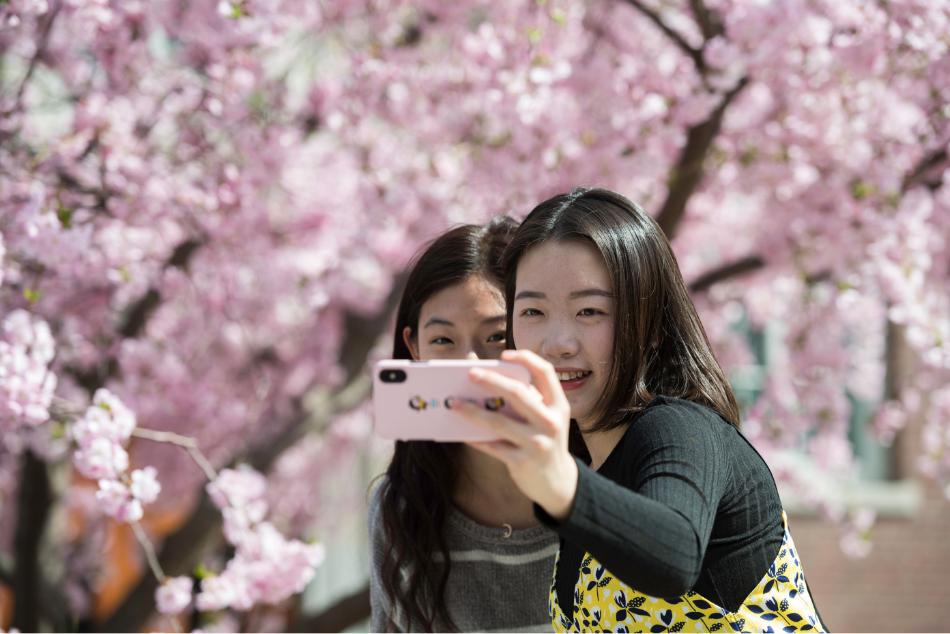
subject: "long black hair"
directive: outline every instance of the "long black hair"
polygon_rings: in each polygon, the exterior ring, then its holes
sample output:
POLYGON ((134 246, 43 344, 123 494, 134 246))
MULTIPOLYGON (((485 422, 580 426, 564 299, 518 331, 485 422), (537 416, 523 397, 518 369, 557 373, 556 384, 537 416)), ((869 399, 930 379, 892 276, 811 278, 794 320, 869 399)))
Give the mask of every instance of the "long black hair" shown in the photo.
MULTIPOLYGON (((426 631, 457 629, 445 605, 445 590, 450 568, 449 553, 444 533, 445 524, 458 478, 458 462, 459 444, 428 441, 396 441, 393 457, 381 486, 381 511, 386 547, 381 569, 382 585, 389 599, 391 619, 404 614, 406 623, 389 623, 390 628, 404 627, 407 632, 415 627, 426 631), (435 553, 441 554, 443 565, 436 563, 435 553)), ((446 232, 429 244, 412 266, 397 312, 393 341, 393 359, 411 359, 412 355, 403 337, 404 328, 409 327, 413 338, 417 338, 420 312, 426 301, 441 290, 462 282, 472 275, 479 275, 501 288, 504 279, 501 267, 501 256, 517 225, 509 217, 497 217, 486 225, 463 225, 446 232)))
POLYGON ((614 339, 611 368, 604 391, 595 407, 596 424, 592 430, 607 430, 624 423, 631 413, 642 409, 659 395, 683 398, 709 407, 735 426, 739 427, 739 410, 731 387, 713 353, 704 329, 686 288, 677 262, 666 236, 654 220, 640 207, 620 194, 604 189, 577 188, 570 193, 557 195, 537 205, 518 228, 505 253, 507 321, 507 346, 516 347, 512 331, 517 266, 520 259, 530 249, 550 240, 580 240, 591 244, 600 252, 609 275, 615 300, 614 339))

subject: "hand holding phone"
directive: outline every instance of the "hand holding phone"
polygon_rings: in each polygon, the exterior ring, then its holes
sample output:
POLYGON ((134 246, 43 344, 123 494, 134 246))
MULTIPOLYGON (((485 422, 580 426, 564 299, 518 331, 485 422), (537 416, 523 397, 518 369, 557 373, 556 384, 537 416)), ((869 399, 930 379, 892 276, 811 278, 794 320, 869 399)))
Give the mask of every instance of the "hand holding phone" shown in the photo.
POLYGON ((457 398, 492 411, 505 411, 514 418, 518 418, 502 397, 472 383, 469 378, 470 368, 485 368, 526 383, 531 381, 529 372, 523 366, 508 362, 491 360, 442 360, 418 362, 402 360, 386 360, 375 363, 373 383, 374 428, 381 437, 402 440, 431 440, 449 442, 484 441, 499 438, 494 433, 467 421, 450 410, 449 398, 457 398))

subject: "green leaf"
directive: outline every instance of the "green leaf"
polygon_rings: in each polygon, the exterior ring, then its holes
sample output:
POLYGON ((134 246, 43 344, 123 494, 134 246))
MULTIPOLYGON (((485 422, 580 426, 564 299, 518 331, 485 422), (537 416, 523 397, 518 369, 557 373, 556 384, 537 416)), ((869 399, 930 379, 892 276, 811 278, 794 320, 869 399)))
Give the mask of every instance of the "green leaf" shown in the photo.
POLYGON ((248 15, 249 15, 243 2, 235 2, 231 4, 231 9, 230 13, 226 15, 227 18, 234 19, 239 19, 248 15))
POLYGON ((856 180, 852 185, 852 195, 857 200, 863 200, 875 192, 873 185, 861 180, 856 180))
POLYGON ((60 206, 57 212, 57 216, 61 224, 64 229, 70 229, 72 226, 73 210, 69 209, 64 206, 60 206))
POLYGON ((213 572, 206 568, 203 563, 199 563, 194 569, 193 576, 200 580, 211 577, 216 576, 213 572))
POLYGON ((843 280, 838 280, 836 283, 836 287, 839 291, 843 291, 855 289, 857 287, 850 282, 843 280))
POLYGON ((42 295, 39 291, 31 288, 25 288, 23 291, 23 297, 32 305, 39 301, 42 295))
POLYGON ((757 160, 758 156, 758 150, 754 146, 750 146, 743 150, 739 157, 740 164, 744 166, 749 166, 757 160))

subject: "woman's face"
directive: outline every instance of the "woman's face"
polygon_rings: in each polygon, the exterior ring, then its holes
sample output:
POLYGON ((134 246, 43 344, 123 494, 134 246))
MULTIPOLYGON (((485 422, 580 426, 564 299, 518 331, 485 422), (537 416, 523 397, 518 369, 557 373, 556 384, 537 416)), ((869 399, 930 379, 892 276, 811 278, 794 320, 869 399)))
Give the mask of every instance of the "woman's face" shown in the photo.
POLYGON ((572 414, 582 429, 588 429, 593 423, 594 407, 605 388, 611 367, 615 305, 609 276, 601 254, 591 243, 579 240, 546 242, 526 252, 518 263, 513 314, 513 337, 518 348, 532 350, 554 365, 571 407, 572 414))
POLYGON ((418 324, 418 333, 415 337, 409 326, 404 329, 403 336, 415 360, 452 359, 497 359, 505 348, 505 331, 506 319, 503 295, 500 290, 480 275, 472 275, 461 282, 446 288, 431 296, 422 306, 418 324))

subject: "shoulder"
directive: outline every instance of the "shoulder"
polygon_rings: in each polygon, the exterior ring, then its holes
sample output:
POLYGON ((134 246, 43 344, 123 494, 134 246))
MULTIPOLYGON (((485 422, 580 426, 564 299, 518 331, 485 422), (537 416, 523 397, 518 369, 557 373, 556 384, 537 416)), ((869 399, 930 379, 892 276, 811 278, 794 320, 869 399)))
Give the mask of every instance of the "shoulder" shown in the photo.
POLYGON ((691 425, 702 424, 718 431, 733 427, 715 411, 710 408, 698 403, 674 397, 656 396, 646 407, 637 413, 633 419, 631 427, 654 425, 663 423, 671 425, 691 425))
POLYGON ((734 427, 713 410, 700 404, 678 398, 658 396, 649 405, 634 416, 625 436, 634 439, 633 446, 643 449, 655 445, 684 444, 704 446, 710 448, 721 445, 725 438, 735 431, 734 427))

